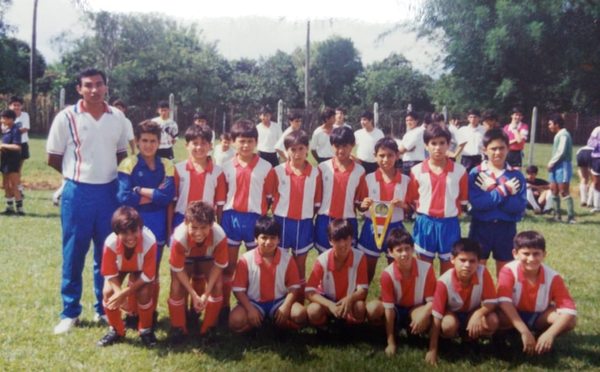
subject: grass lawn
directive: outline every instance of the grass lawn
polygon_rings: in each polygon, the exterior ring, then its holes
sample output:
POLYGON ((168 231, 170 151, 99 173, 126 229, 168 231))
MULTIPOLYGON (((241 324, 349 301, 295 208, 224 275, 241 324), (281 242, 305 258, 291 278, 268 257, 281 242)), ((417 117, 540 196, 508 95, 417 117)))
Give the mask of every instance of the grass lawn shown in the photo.
MULTIPOLYGON (((64 336, 55 336, 51 333, 60 313, 61 233, 58 208, 51 204, 52 189, 60 184, 60 176, 45 165, 44 139, 34 138, 30 143, 33 158, 25 164, 24 183, 36 189, 26 191, 25 209, 27 217, 0 217, 1 244, 0 249, 0 264, 4 279, 0 284, 0 370, 132 370, 136 369, 177 370, 363 370, 424 370, 430 368, 423 363, 428 340, 408 340, 402 335, 397 355, 389 359, 384 354, 385 340, 384 331, 361 328, 352 333, 329 339, 316 335, 313 329, 306 329, 297 334, 280 334, 270 329, 261 330, 252 336, 236 336, 221 328, 214 339, 203 342, 193 339, 175 348, 164 341, 169 327, 166 302, 169 282, 167 262, 164 258, 161 266, 162 288, 159 310, 158 347, 149 350, 141 346, 134 332, 129 331, 127 342, 101 349, 94 345, 106 332, 106 328, 93 324, 91 265, 90 254, 84 274, 84 286, 82 326, 64 336)), ((520 352, 520 344, 500 351, 485 343, 477 347, 462 346, 456 342, 442 345, 439 367, 444 370, 476 369, 481 370, 600 370, 600 291, 598 270, 600 266, 600 215, 591 215, 585 210, 577 208, 577 225, 549 223, 546 217, 529 215, 518 226, 519 230, 534 229, 544 233, 548 246, 547 263, 562 274, 578 306, 578 325, 575 332, 559 338, 552 353, 539 357, 527 357, 520 352)), ((543 169, 549 157, 549 145, 536 146, 535 163, 543 169)), ((381 259, 376 277, 368 298, 379 296, 378 276, 385 263, 381 259)), ((181 140, 176 146, 178 160, 186 157, 181 140)), ((316 253, 310 252, 308 268, 312 267, 316 253)), ((463 233, 467 233, 468 221, 462 221, 463 233)), ((572 188, 574 196, 577 184, 572 188)))

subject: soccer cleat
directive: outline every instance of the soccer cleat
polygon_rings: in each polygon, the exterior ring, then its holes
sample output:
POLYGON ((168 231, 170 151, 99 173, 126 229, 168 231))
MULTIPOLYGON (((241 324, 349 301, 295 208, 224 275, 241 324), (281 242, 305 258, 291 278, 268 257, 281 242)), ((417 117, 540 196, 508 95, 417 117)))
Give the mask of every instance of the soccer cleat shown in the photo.
POLYGON ((56 335, 66 333, 70 331, 73 327, 77 326, 79 322, 79 318, 63 318, 54 328, 54 334, 56 335))
POLYGON ((575 219, 576 218, 570 217, 572 218, 568 218, 566 222, 568 224, 575 224, 577 223, 575 219))
POLYGON ((17 214, 19 216, 25 216, 26 214, 22 208, 21 209, 17 209, 16 215, 17 214))
POLYGON ((96 313, 93 319, 95 323, 106 325, 108 324, 108 319, 106 315, 102 314, 103 315, 96 313))
POLYGON ((181 328, 172 328, 172 329, 169 336, 169 340, 171 344, 179 344, 183 342, 186 336, 184 330, 181 328))
POLYGON ((6 208, 4 212, 0 213, 3 215, 9 216, 10 215, 15 215, 16 213, 14 209, 12 208, 6 208))
POLYGON ((150 329, 140 333, 140 338, 143 345, 147 347, 152 347, 156 346, 157 342, 158 342, 154 332, 150 329))
POLYGON ((135 330, 138 328, 139 317, 136 315, 127 314, 125 317, 125 327, 130 329, 135 330))
POLYGON ((121 341, 122 337, 124 336, 121 336, 111 327, 106 335, 97 342, 97 346, 100 347, 105 347, 121 341))

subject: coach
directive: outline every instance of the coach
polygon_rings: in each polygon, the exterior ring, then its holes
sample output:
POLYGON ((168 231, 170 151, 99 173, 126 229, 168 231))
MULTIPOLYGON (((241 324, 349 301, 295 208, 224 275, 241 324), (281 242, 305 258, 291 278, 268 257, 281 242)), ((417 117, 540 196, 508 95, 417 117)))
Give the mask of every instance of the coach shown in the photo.
POLYGON ((106 77, 102 71, 91 68, 81 71, 77 78, 77 92, 82 98, 74 105, 68 107, 57 114, 51 126, 47 142, 48 164, 62 174, 65 182, 61 205, 61 215, 63 255, 61 292, 63 303, 62 319, 54 329, 55 334, 66 333, 78 324, 82 308, 80 302, 82 291, 82 275, 86 254, 93 239, 94 245, 94 280, 96 321, 103 318, 102 294, 103 278, 100 272, 103 243, 111 230, 110 222, 112 214, 117 207, 117 164, 126 156, 127 142, 127 130, 125 118, 120 111, 109 106, 104 100, 107 92, 106 77))

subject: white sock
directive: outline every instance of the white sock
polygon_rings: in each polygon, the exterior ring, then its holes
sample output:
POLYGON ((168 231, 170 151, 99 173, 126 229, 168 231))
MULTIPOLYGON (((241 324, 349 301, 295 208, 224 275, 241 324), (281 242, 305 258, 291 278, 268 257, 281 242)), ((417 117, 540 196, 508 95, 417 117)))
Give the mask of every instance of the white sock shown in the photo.
POLYGON ((535 198, 535 197, 531 189, 527 189, 526 196, 527 200, 534 210, 534 211, 538 212, 541 210, 539 205, 535 198))
POLYGON ((595 193, 594 195, 595 190, 594 183, 592 183, 589 185, 588 192, 587 205, 592 207, 596 207, 596 208, 600 207, 599 205, 595 204, 594 197, 595 193))
POLYGON ((588 199, 588 185, 582 182, 579 183, 580 199, 580 203, 582 204, 586 204, 588 199))
POLYGON ((594 189, 593 193, 594 199, 593 203, 593 207, 597 209, 600 209, 600 191, 594 189))

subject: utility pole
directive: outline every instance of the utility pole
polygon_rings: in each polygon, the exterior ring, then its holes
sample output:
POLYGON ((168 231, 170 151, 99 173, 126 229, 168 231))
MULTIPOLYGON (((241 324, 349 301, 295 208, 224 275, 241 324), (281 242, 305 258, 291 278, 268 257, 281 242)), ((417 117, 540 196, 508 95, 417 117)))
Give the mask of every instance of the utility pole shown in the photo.
POLYGON ((304 83, 305 97, 304 101, 305 105, 305 122, 310 112, 310 89, 309 85, 310 67, 310 21, 307 21, 306 45, 305 62, 305 76, 304 83))
POLYGON ((31 98, 29 111, 31 115, 31 126, 34 127, 36 122, 37 115, 36 114, 37 110, 36 105, 36 85, 35 81, 36 69, 36 49, 37 27, 37 16, 38 0, 34 0, 33 15, 32 36, 30 58, 30 88, 31 98))

